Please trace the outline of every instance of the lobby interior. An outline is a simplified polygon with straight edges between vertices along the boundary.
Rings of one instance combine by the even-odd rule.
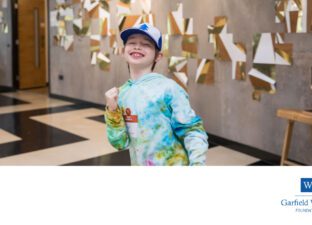
[[[188,93],[192,107],[203,120],[208,137],[207,166],[267,166],[292,165],[312,165],[312,1],[272,0],[265,1],[251,0],[216,0],[194,1],[184,0],[130,1],[112,0],[108,1],[52,0],[30,0],[0,0],[0,165],[85,166],[129,166],[130,162],[128,150],[118,151],[111,146],[107,139],[104,115],[105,105],[104,92],[115,86],[119,87],[129,79],[128,67],[121,54],[123,46],[119,36],[121,30],[143,21],[152,23],[160,29],[163,34],[164,57],[156,66],[156,71],[178,82]]]

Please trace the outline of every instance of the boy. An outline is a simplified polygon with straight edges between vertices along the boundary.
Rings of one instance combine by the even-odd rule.
[[[196,116],[190,105],[186,92],[174,81],[156,73],[152,73],[155,65],[162,57],[161,51],[162,43],[162,37],[160,31],[156,28],[146,23],[125,30],[120,34],[125,46],[123,55],[127,62],[130,74],[130,79],[122,86],[119,89],[115,87],[105,92],[106,102],[105,120],[106,119],[108,139],[114,147],[121,150],[129,148],[131,161],[131,165],[205,165],[205,154],[208,148],[207,136],[200,118]]]

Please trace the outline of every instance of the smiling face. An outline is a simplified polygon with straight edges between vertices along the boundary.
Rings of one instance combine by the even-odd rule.
[[[126,60],[131,68],[142,69],[150,68],[152,71],[152,65],[160,59],[160,55],[158,51],[157,51],[154,43],[148,36],[141,34],[132,34],[128,39],[125,45],[124,52],[124,56]]]

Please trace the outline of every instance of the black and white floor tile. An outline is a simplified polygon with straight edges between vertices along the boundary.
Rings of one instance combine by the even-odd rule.
[[[86,103],[76,103],[53,98],[50,97],[46,89],[36,89],[32,90],[4,93],[0,93],[0,165],[67,165],[71,166],[78,165],[130,165],[129,155],[128,151],[117,152],[109,143],[106,136],[106,130],[103,113],[103,109],[94,107],[94,105]],[[239,166],[250,165],[273,165],[253,155],[211,142],[210,149],[207,154],[207,165],[214,166],[218,166],[235,165]]]

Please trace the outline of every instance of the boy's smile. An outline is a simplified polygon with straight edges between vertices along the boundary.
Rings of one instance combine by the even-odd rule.
[[[144,54],[138,51],[133,51],[129,54],[134,58],[140,58],[146,56]]]

